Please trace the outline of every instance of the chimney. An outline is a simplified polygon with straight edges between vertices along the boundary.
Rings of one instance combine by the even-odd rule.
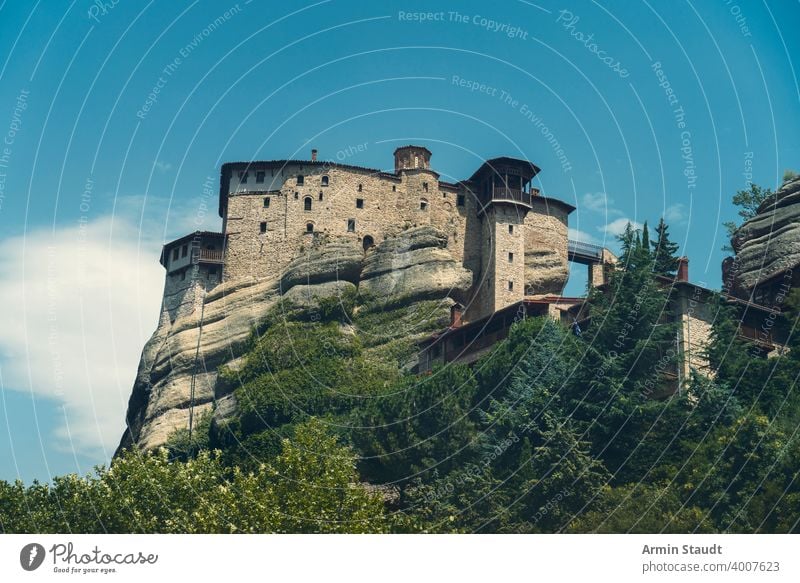
[[[687,282],[689,281],[688,268],[689,259],[685,256],[678,258],[677,277],[677,281]]]
[[[317,149],[312,149],[311,152],[311,161],[316,161],[317,159]]]
[[[461,327],[462,323],[463,306],[459,303],[455,303],[451,308],[450,317],[450,328],[457,328]]]

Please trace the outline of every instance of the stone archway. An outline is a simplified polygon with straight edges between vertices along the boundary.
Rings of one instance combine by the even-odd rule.
[[[366,235],[363,237],[362,244],[364,252],[367,252],[369,249],[375,245],[373,237],[369,235]]]

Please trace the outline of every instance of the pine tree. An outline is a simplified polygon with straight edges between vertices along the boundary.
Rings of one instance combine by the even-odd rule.
[[[662,217],[656,227],[657,239],[651,242],[654,257],[653,266],[653,271],[657,274],[669,276],[674,276],[677,270],[678,264],[678,257],[675,255],[679,247],[677,243],[672,242],[669,235],[668,226]]]
[[[637,245],[637,231],[629,221],[625,227],[624,231],[619,235],[617,237],[620,242],[621,252],[619,259],[619,263],[622,265],[628,265],[632,258],[633,252]]]

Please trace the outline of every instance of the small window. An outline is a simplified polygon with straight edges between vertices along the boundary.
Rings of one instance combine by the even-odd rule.
[[[319,202],[320,201],[324,200],[323,199],[323,193],[321,190],[318,195]]]
[[[348,233],[349,232],[355,232],[355,219],[350,218],[352,219],[348,219],[347,226]]]
[[[181,256],[182,258],[187,256],[188,252],[188,245],[183,245],[181,251]]]
[[[259,171],[257,172],[256,173],[256,183],[264,183],[265,177],[265,172],[263,171]]]
[[[465,195],[461,194],[458,194],[457,197],[457,205],[460,206],[464,206],[465,204]]]
[[[424,192],[428,192],[428,184],[427,182],[423,182],[423,188]]]
[[[508,289],[509,291],[513,291],[514,287],[514,284],[512,280],[509,280],[508,283]]]
[[[514,256],[513,252],[509,252],[508,255],[508,262],[513,264]]]
[[[392,191],[395,192],[396,192],[396,185],[393,185],[392,187]]]
[[[321,186],[326,187],[329,185],[329,178],[327,175],[323,175],[321,178]]]
[[[312,209],[312,198],[310,197],[305,197],[304,200],[304,210],[307,211],[311,211]]]
[[[363,185],[360,183],[359,183],[357,188],[358,192],[362,192],[363,188]]]
[[[260,232],[262,233],[266,233],[267,231],[267,222],[263,221],[260,224]]]
[[[309,223],[306,224],[306,233],[313,233],[314,231],[314,224],[309,222]]]
[[[270,197],[265,197],[263,200],[263,204],[264,208],[269,208],[270,206]]]
[[[296,182],[297,185],[304,185],[304,176],[302,175],[297,175]]]
[[[356,201],[356,208],[359,209],[363,209],[364,207],[364,199],[360,198],[357,198]]]
[[[512,225],[508,225],[508,230],[509,234],[513,234],[514,230],[514,226]]]
[[[179,248],[176,247],[173,251],[173,260],[177,260],[179,257]]]
[[[239,174],[240,183],[242,184],[246,184],[248,182],[248,178],[249,172],[245,171],[240,171]]]
[[[294,198],[296,201],[299,197],[299,194],[296,190],[294,193]]]
[[[420,210],[422,211],[426,211],[427,209],[428,204],[427,201],[423,200],[421,200],[420,203]]]

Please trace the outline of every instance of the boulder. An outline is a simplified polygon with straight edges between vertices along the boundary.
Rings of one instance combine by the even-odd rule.
[[[783,184],[774,197],[765,201],[759,208],[756,215],[741,225],[733,235],[731,242],[736,254],[735,258],[726,260],[723,264],[723,278],[726,288],[732,293],[742,296],[749,296],[755,288],[765,282],[791,270],[800,264],[800,177]]]
[[[319,308],[319,300],[335,297],[341,297],[348,292],[354,292],[357,286],[348,281],[335,280],[314,285],[295,285],[288,291],[284,293],[283,298],[299,308],[308,309],[314,309]]]
[[[550,294],[561,295],[569,276],[569,267],[563,256],[554,251],[546,249],[534,249],[525,253],[525,269],[526,291],[529,295],[545,295]]]
[[[335,281],[344,281],[357,284],[364,254],[362,250],[355,241],[347,240],[332,240],[323,242],[313,247],[305,254],[293,260],[284,271],[280,283],[281,289],[284,293],[296,285],[312,285]]]

